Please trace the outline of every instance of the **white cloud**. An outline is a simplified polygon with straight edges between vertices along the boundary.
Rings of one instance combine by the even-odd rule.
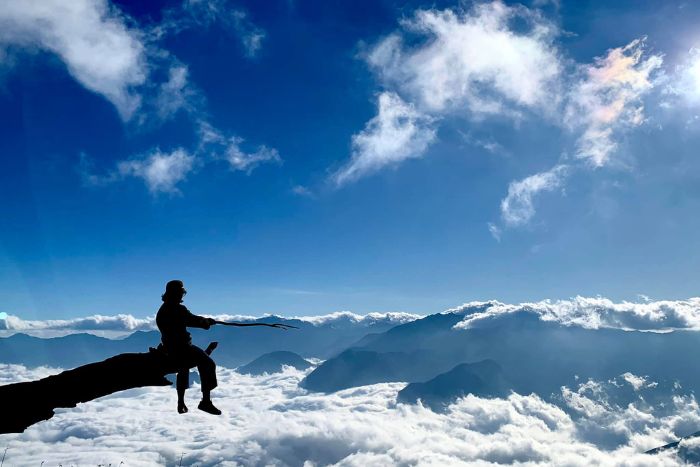
[[[87,317],[64,320],[25,320],[13,315],[7,315],[4,319],[0,319],[0,330],[22,332],[41,335],[48,331],[82,332],[87,331],[113,331],[121,333],[156,329],[154,317],[139,318],[126,314],[120,314],[115,316],[95,315]]]
[[[467,329],[473,326],[484,326],[493,323],[497,320],[522,314],[535,314],[541,321],[554,322],[567,326],[578,326],[588,329],[610,328],[627,330],[666,331],[681,329],[700,330],[700,298],[672,301],[650,301],[641,303],[625,301],[617,303],[605,298],[599,297],[594,298],[578,296],[569,300],[545,300],[537,302],[528,302],[517,304],[505,304],[497,301],[489,302],[473,302],[445,311],[449,313],[465,313],[465,319],[456,325],[455,329]],[[471,312],[484,304],[490,305],[485,311]]]
[[[180,147],[167,154],[158,150],[141,159],[134,159],[118,162],[117,171],[121,177],[131,176],[143,179],[151,193],[180,193],[176,185],[185,180],[187,176],[194,168],[195,158]]]
[[[499,242],[501,241],[502,230],[496,225],[492,223],[488,223],[488,228],[490,233],[495,240]]]
[[[636,390],[634,391],[638,391],[643,388],[651,384],[652,385],[656,383],[648,383],[646,378],[642,376],[638,376],[628,372],[625,373],[620,376]]]
[[[560,164],[547,171],[535,174],[518,181],[511,182],[508,189],[508,194],[501,202],[501,213],[503,221],[510,226],[516,226],[523,225],[529,222],[535,213],[533,198],[539,193],[545,191],[551,191],[561,186],[565,177],[568,172],[568,166]]]
[[[608,163],[617,146],[614,136],[616,132],[639,125],[645,121],[641,97],[654,87],[652,76],[664,62],[661,55],[645,55],[645,39],[638,39],[625,46],[609,50],[606,56],[597,58],[593,64],[582,67],[584,77],[575,85],[570,93],[570,99],[566,112],[567,121],[571,125],[583,128],[583,133],[578,140],[576,157],[586,160],[592,167],[599,167]]]
[[[115,169],[104,175],[94,173],[93,162],[83,153],[78,168],[85,184],[95,186],[106,185],[120,181],[128,177],[134,177],[142,179],[152,194],[168,193],[173,194],[182,194],[178,187],[198,166],[225,160],[233,171],[242,171],[249,175],[255,168],[264,163],[283,163],[276,149],[262,145],[252,152],[246,152],[240,147],[244,140],[237,136],[227,136],[205,120],[197,120],[199,142],[197,148],[191,152],[180,147],[170,152],[164,152],[156,148],[144,156],[139,156],[117,162]],[[184,106],[186,108],[194,101],[186,80],[187,68],[178,67],[171,69],[171,76],[159,96],[165,101],[161,110],[167,114],[171,114]]]
[[[559,57],[552,43],[557,29],[535,12],[524,7],[510,7],[499,1],[478,4],[465,13],[451,10],[418,10],[412,18],[402,22],[405,32],[417,34],[423,40],[415,47],[405,47],[402,35],[394,34],[381,41],[368,55],[367,61],[387,85],[393,86],[410,96],[422,110],[439,113],[453,111],[462,114],[469,112],[476,114],[501,114],[528,108],[547,108],[557,101],[557,82],[561,67]],[[516,29],[514,21],[521,21],[525,27]]]
[[[179,110],[184,109],[189,112],[193,113],[197,113],[201,106],[201,98],[196,90],[189,81],[189,72],[188,67],[182,64],[173,64],[169,70],[168,75],[168,80],[161,84],[155,102],[155,110],[161,120],[166,120],[176,114]]]
[[[36,380],[60,373],[62,370],[59,368],[42,367],[28,368],[22,365],[8,364],[0,363],[0,385],[4,385],[9,384]]]
[[[237,10],[232,13],[233,26],[241,39],[242,45],[248,58],[256,56],[262,46],[262,43],[266,36],[266,32],[251,22],[246,13],[240,10]]]
[[[196,167],[198,162],[197,158],[182,148],[178,148],[170,152],[163,152],[157,148],[145,155],[117,162],[115,169],[104,175],[94,174],[92,161],[88,159],[86,155],[82,154],[79,169],[85,184],[95,186],[103,186],[118,182],[130,177],[142,179],[152,194],[156,195],[164,193],[175,194],[181,193],[178,187]]]
[[[28,2],[4,1],[0,10],[0,47],[15,46],[49,51],[59,56],[72,76],[86,88],[107,98],[117,109],[124,120],[130,118],[139,106],[141,99],[135,88],[143,84],[148,74],[143,40],[140,32],[128,26],[124,17],[105,0],[73,0],[68,2],[57,0],[41,0]]]
[[[375,172],[384,167],[397,164],[407,159],[421,157],[429,145],[435,138],[435,130],[431,127],[432,119],[420,113],[410,104],[403,101],[398,95],[388,92],[379,94],[377,115],[367,123],[363,131],[353,136],[352,141],[352,157],[348,164],[335,173],[333,177],[338,186],[355,180],[362,176]]]
[[[342,322],[352,324],[356,324],[364,326],[370,326],[379,323],[390,323],[403,324],[420,318],[422,316],[409,313],[399,312],[388,312],[384,313],[372,312],[362,315],[346,311],[336,312],[324,315],[299,317],[293,318],[306,321],[316,325],[336,324]]]
[[[212,160],[222,159],[228,162],[231,169],[236,170],[243,171],[249,174],[258,166],[263,163],[274,163],[281,164],[282,160],[277,150],[264,145],[258,146],[256,150],[252,152],[246,152],[240,147],[245,140],[238,136],[225,135],[221,131],[205,121],[199,121],[199,134],[200,140],[198,153],[202,154]]]
[[[402,22],[402,31],[389,35],[369,50],[365,58],[387,90],[380,94],[377,115],[367,123],[363,131],[353,136],[351,161],[333,176],[335,182],[340,185],[376,171],[422,155],[435,138],[434,121],[448,115],[466,115],[479,119],[489,115],[506,115],[519,118],[525,109],[546,113],[551,112],[558,101],[558,82],[561,66],[557,51],[552,43],[557,29],[536,12],[521,6],[511,7],[499,1],[478,4],[468,11],[438,10],[419,10]],[[484,147],[491,152],[499,147],[491,144]],[[516,28],[513,22],[521,22],[523,27]]]
[[[68,409],[59,409],[53,418],[29,428],[24,434],[4,435],[2,440],[9,448],[5,462],[11,465],[65,464],[92,465],[124,462],[128,466],[177,465],[183,452],[183,465],[218,466],[249,465],[327,465],[350,466],[385,465],[478,465],[509,464],[585,466],[594,465],[667,466],[681,464],[670,452],[651,457],[642,452],[665,443],[700,421],[700,411],[692,396],[675,395],[665,410],[658,413],[638,404],[620,407],[606,402],[604,392],[592,393],[589,384],[568,390],[559,406],[533,395],[514,394],[504,399],[483,399],[469,395],[449,407],[445,413],[435,413],[419,405],[394,404],[403,383],[376,384],[327,394],[308,393],[297,386],[305,373],[290,369],[275,375],[253,377],[218,368],[219,387],[213,392],[214,402],[225,412],[217,418],[196,411],[197,387],[187,393],[190,414],[176,414],[174,388],[145,388],[123,392]],[[0,366],[0,375],[17,373],[18,367]],[[588,413],[575,410],[595,405],[602,409]],[[605,439],[614,436],[615,442],[611,447]]]
[[[625,444],[636,450],[648,450],[647,446],[660,437],[676,440],[681,436],[694,432],[700,420],[700,412],[693,393],[682,393],[680,386],[669,384],[647,383],[647,378],[627,372],[620,376],[607,381],[588,380],[574,388],[562,387],[561,395],[554,398],[554,402],[558,403],[571,415],[577,426],[580,440],[591,442],[602,448],[613,449]],[[648,458],[652,465],[656,465],[657,458]],[[633,392],[629,391],[627,384],[633,385]],[[630,380],[642,384],[635,386]]]
[[[253,153],[246,153],[240,148],[240,144],[244,142],[243,138],[237,137],[231,137],[225,152],[225,158],[233,170],[240,170],[249,173],[255,168],[262,163],[271,162],[281,163],[281,159],[277,150],[273,148],[269,148],[263,145],[259,147]]]

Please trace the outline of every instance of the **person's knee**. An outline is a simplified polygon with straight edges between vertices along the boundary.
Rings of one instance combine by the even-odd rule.
[[[214,361],[210,357],[205,355],[200,361],[198,366],[204,369],[212,370],[215,369],[216,365]]]

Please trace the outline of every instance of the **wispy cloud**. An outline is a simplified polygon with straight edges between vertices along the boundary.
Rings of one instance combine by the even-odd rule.
[[[589,167],[598,168],[609,164],[618,146],[617,137],[626,131],[642,124],[645,119],[642,97],[655,86],[654,73],[658,71],[663,61],[661,55],[645,54],[645,39],[638,39],[625,46],[609,50],[605,56],[596,58],[592,64],[579,65],[580,78],[574,80],[567,94],[564,115],[566,124],[577,136],[574,157]],[[532,198],[538,193],[561,188],[565,178],[573,169],[572,163],[559,163],[552,169],[510,183],[507,195],[501,202],[501,218],[507,227],[527,225],[536,213]]]
[[[490,233],[495,240],[499,242],[501,241],[502,231],[500,227],[493,223],[488,223],[488,228]]]
[[[568,173],[570,167],[560,164],[547,171],[535,174],[518,181],[511,182],[509,186],[507,195],[501,202],[501,212],[502,218],[507,226],[518,226],[526,224],[531,220],[535,213],[534,200],[535,196],[542,192],[551,191],[562,186],[564,179]]]
[[[378,109],[377,116],[370,120],[363,131],[353,136],[352,143],[353,150],[351,159],[348,164],[335,173],[333,177],[336,184],[341,185],[376,171],[386,166],[395,165],[407,159],[421,157],[428,146],[435,138],[435,131],[432,127],[432,119],[416,111],[413,105],[406,103],[395,93],[383,92],[378,97]]]
[[[506,156],[511,154],[499,143],[491,137],[484,138],[478,137],[469,132],[458,131],[466,143],[479,148],[483,149],[488,152],[495,155],[501,155]]]
[[[245,152],[242,148],[243,138],[236,136],[227,136],[206,122],[200,122],[199,139],[198,145],[192,152],[179,147],[167,153],[156,148],[145,155],[141,155],[117,162],[115,168],[103,174],[96,173],[93,162],[83,153],[78,169],[85,183],[91,186],[106,186],[131,177],[142,179],[152,195],[167,194],[183,194],[177,186],[199,167],[225,161],[231,170],[244,172],[249,175],[258,166],[265,163],[281,164],[282,160],[277,150],[264,145],[258,146],[253,152]]]
[[[312,190],[305,186],[301,185],[296,185],[291,188],[292,193],[298,196],[310,198],[314,198],[315,196],[314,192]]]
[[[159,37],[171,34],[177,34],[189,29],[202,29],[217,25],[227,31],[235,34],[238,38],[246,56],[254,58],[261,49],[263,41],[267,35],[266,31],[252,22],[247,12],[237,7],[228,0],[184,0],[182,4],[177,7],[166,10],[163,15],[164,19],[153,28],[153,34]]]
[[[95,186],[105,186],[132,177],[141,179],[154,196],[162,193],[175,194],[182,194],[177,185],[186,180],[187,176],[196,168],[197,158],[180,147],[170,152],[166,152],[156,149],[145,155],[118,162],[113,170],[103,175],[95,173],[91,162],[85,155],[81,155],[81,164],[79,168],[85,184]]]
[[[642,96],[654,87],[652,74],[659,69],[663,61],[662,56],[655,54],[644,56],[645,39],[638,39],[625,46],[609,50],[606,56],[597,58],[594,63],[583,67],[584,76],[572,89],[566,113],[567,120],[570,125],[583,128],[583,132],[578,140],[576,156],[594,167],[599,167],[608,163],[617,146],[614,136],[617,132],[642,124],[644,120],[644,110],[641,100]]]
[[[205,28],[218,22],[238,36],[247,56],[254,56],[260,49],[265,32],[252,23],[244,11],[233,8],[224,0],[185,0],[182,5],[164,12],[162,21],[154,25],[140,25],[106,0],[79,0],[68,2],[53,0],[38,0],[30,3],[6,2],[0,10],[0,53],[5,55],[10,51],[43,50],[56,54],[62,61],[71,75],[85,88],[103,96],[115,106],[122,119],[144,126],[157,125],[183,111],[191,118],[195,131],[199,131],[202,122],[208,119],[203,94],[190,80],[188,67],[164,48],[162,39],[167,35],[191,28]],[[213,153],[203,154],[201,141],[198,148],[189,150],[179,148],[167,153],[153,147],[145,156],[136,156],[117,162],[115,168],[102,176],[86,169],[88,160],[83,156],[81,169],[84,180],[90,184],[105,185],[129,177],[143,179],[151,193],[180,193],[178,186],[196,166],[213,160]],[[262,145],[252,152],[244,152],[240,146],[243,141],[240,137],[228,137],[223,152],[231,168],[249,173],[262,162],[281,162],[277,150]],[[211,131],[221,135],[222,131],[209,124]]]
[[[169,153],[164,153],[158,150],[141,159],[135,159],[122,161],[117,164],[117,170],[120,176],[130,176],[143,179],[152,193],[180,193],[176,185],[185,180],[188,174],[194,169],[195,158],[182,149],[177,149]]]
[[[203,99],[200,92],[193,86],[189,79],[189,68],[185,65],[177,62],[172,64],[168,72],[168,79],[160,85],[154,102],[155,112],[162,122],[174,117],[181,109],[191,114],[196,114],[200,113],[203,106]]]
[[[64,62],[70,74],[87,89],[103,96],[114,105],[125,120],[130,118],[140,106],[141,98],[137,88],[145,83],[149,73],[143,34],[139,30],[129,26],[124,16],[105,0],[78,0],[67,2],[56,0],[42,0],[29,2],[6,1],[0,9],[0,46],[7,47],[11,46],[44,50],[54,53]]]
[[[252,152],[245,152],[241,146],[245,140],[239,136],[233,135],[226,135],[205,121],[201,121],[199,128],[199,133],[200,139],[198,152],[212,160],[226,160],[232,170],[236,170],[243,171],[249,174],[259,165],[265,163],[274,163],[281,164],[282,160],[277,150],[264,145],[258,146],[256,150]]]
[[[671,72],[669,72],[664,83],[664,98],[662,105],[669,108],[696,108],[700,102],[700,48],[691,47]]]

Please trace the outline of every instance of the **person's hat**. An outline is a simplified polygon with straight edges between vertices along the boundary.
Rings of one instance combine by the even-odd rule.
[[[166,288],[165,293],[167,295],[173,293],[177,293],[182,292],[186,293],[183,282],[180,280],[171,280],[166,284]]]

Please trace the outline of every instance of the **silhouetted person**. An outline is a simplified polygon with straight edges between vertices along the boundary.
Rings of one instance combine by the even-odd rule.
[[[156,315],[156,322],[162,336],[162,348],[178,369],[176,384],[178,399],[177,409],[180,414],[188,411],[184,401],[184,395],[189,383],[189,369],[196,366],[200,375],[202,395],[202,399],[198,406],[200,410],[219,416],[222,412],[212,404],[210,396],[211,390],[217,387],[216,368],[215,363],[205,351],[192,344],[190,333],[185,328],[190,327],[208,329],[216,323],[214,319],[194,315],[182,304],[183,298],[186,293],[183,282],[179,280],[172,280],[166,284],[166,290],[162,296],[163,304]]]

